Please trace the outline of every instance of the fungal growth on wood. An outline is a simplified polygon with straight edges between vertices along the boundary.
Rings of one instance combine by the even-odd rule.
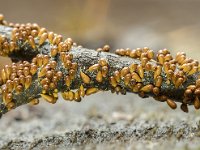
[[[10,57],[12,61],[12,65],[5,65],[0,72],[0,113],[1,115],[21,105],[28,103],[35,105],[39,103],[41,97],[48,102],[54,104],[58,99],[58,93],[67,101],[73,101],[80,102],[82,98],[100,91],[110,91],[113,93],[125,95],[128,92],[137,93],[140,97],[145,98],[149,96],[153,97],[156,101],[164,102],[173,109],[177,108],[176,102],[181,102],[181,108],[184,112],[188,112],[188,105],[194,105],[195,110],[200,108],[200,65],[198,61],[186,57],[185,52],[179,52],[174,58],[167,49],[160,50],[156,53],[147,47],[134,49],[117,49],[114,54],[109,52],[110,47],[106,44],[103,48],[99,48],[95,51],[78,46],[71,38],[64,39],[61,35],[50,32],[34,23],[20,24],[8,23],[4,19],[3,15],[0,15],[0,56]]]

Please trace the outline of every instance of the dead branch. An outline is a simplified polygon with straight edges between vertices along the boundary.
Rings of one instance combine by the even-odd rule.
[[[14,63],[11,66],[7,65],[1,70],[0,79],[1,86],[0,101],[0,111],[1,115],[17,107],[30,102],[37,105],[39,102],[38,98],[42,97],[50,103],[56,103],[59,92],[65,100],[80,102],[82,97],[101,91],[110,91],[118,94],[120,93],[125,95],[128,92],[136,93],[143,98],[150,96],[154,97],[157,101],[166,102],[174,110],[177,106],[175,102],[182,102],[181,109],[188,113],[187,105],[193,104],[196,109],[200,108],[199,95],[200,97],[199,63],[194,60],[186,58],[185,53],[178,53],[174,59],[168,50],[161,50],[155,55],[153,51],[148,48],[139,48],[134,50],[126,49],[118,49],[115,54],[107,52],[109,48],[105,47],[97,51],[83,48],[75,43],[69,38],[63,41],[62,36],[49,32],[44,28],[39,27],[37,24],[8,24],[0,17],[0,48],[0,55],[10,57]]]

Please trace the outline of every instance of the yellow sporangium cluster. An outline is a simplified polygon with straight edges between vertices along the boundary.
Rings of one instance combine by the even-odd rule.
[[[200,66],[198,61],[186,57],[186,54],[182,52],[178,53],[174,59],[167,49],[160,50],[156,53],[147,47],[134,49],[117,49],[114,54],[116,58],[126,57],[137,61],[122,65],[118,67],[111,63],[113,62],[105,55],[109,55],[110,46],[106,45],[102,48],[98,48],[95,53],[100,54],[93,63],[80,63],[78,59],[73,54],[73,48],[82,48],[82,46],[78,45],[70,38],[65,39],[61,36],[45,29],[34,23],[21,24],[7,23],[4,19],[3,15],[0,15],[0,24],[11,28],[12,30],[10,37],[4,35],[0,35],[0,56],[10,56],[13,54],[18,54],[19,50],[21,55],[25,50],[21,48],[22,45],[26,45],[36,52],[31,61],[27,60],[22,60],[5,66],[0,73],[0,78],[1,92],[4,104],[8,110],[16,107],[16,95],[25,92],[34,84],[37,83],[37,86],[41,87],[41,91],[28,101],[32,104],[38,104],[39,102],[38,97],[42,97],[48,102],[54,104],[58,99],[58,94],[60,91],[64,100],[75,101],[80,102],[85,95],[90,95],[102,90],[109,90],[113,93],[122,94],[129,92],[137,93],[141,97],[153,96],[155,100],[167,103],[172,109],[176,109],[177,105],[174,98],[173,91],[179,89],[184,91],[181,97],[181,108],[184,112],[188,112],[188,105],[193,104],[196,110],[200,108],[200,81],[199,76]],[[166,92],[166,87],[170,87],[172,91]],[[188,82],[190,78],[196,81],[189,83]],[[43,51],[45,46],[47,46],[47,50]]]

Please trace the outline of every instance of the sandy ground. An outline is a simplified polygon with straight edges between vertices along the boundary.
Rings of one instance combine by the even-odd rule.
[[[41,104],[37,106],[23,106],[4,115],[0,122],[0,149],[36,149],[87,149],[160,149],[199,149],[200,147],[199,141],[200,131],[200,112],[194,110],[192,106],[190,108],[190,114],[183,113],[180,109],[172,110],[166,105],[168,104],[158,102],[150,98],[144,99],[132,94],[128,94],[125,96],[119,96],[106,92],[101,92],[91,96],[85,97],[81,103],[67,102],[61,99],[57,103],[53,105],[41,100]]]

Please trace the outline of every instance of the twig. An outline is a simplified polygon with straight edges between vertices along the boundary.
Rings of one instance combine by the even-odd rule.
[[[161,50],[155,55],[153,51],[148,48],[138,48],[134,50],[126,49],[117,49],[115,54],[109,53],[109,46],[105,46],[97,51],[83,48],[75,43],[69,38],[63,41],[62,36],[49,32],[44,28],[39,27],[37,24],[9,24],[0,16],[0,49],[0,55],[10,57],[14,63],[11,66],[7,65],[1,70],[1,76],[0,81],[1,85],[0,102],[0,111],[1,115],[14,108],[27,103],[38,104],[39,102],[38,98],[42,97],[47,101],[54,104],[57,100],[59,91],[65,100],[80,102],[82,97],[101,91],[109,91],[124,94],[127,92],[133,92],[144,98],[150,96],[154,97],[157,101],[166,102],[174,110],[177,106],[175,102],[181,102],[181,108],[184,112],[188,112],[187,104],[192,104],[196,109],[200,108],[199,96],[200,96],[199,62],[191,59],[188,59],[184,53],[178,53],[174,59],[167,49]]]

